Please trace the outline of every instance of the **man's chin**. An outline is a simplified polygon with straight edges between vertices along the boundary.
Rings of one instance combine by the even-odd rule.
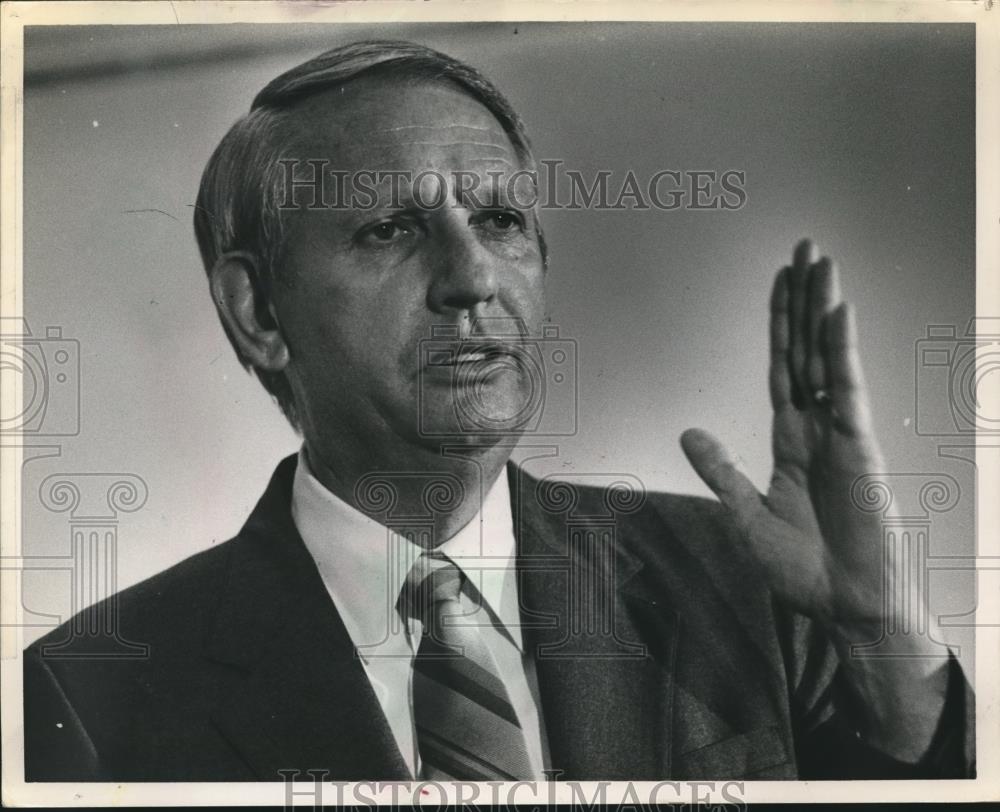
[[[514,445],[529,427],[523,419],[512,419],[503,415],[486,415],[476,414],[471,416],[463,415],[460,420],[450,408],[447,413],[430,420],[427,414],[419,427],[419,435],[428,444],[457,444],[470,446],[483,445],[493,446],[505,443]]]
[[[440,445],[493,446],[506,443],[512,445],[516,444],[525,431],[525,427],[512,423],[499,423],[491,427],[483,426],[470,427],[457,425],[453,421],[450,424],[426,427],[419,433],[425,444],[434,445]]]
[[[514,447],[518,442],[519,436],[510,434],[481,434],[457,433],[455,434],[441,434],[433,437],[423,439],[426,445],[435,449],[439,449],[446,446],[452,448],[481,449],[485,450],[505,446]]]
[[[521,390],[511,387],[512,391],[497,387],[485,397],[473,398],[461,395],[436,402],[426,400],[421,404],[424,410],[419,416],[419,434],[431,442],[471,445],[495,445],[507,441],[513,445],[536,422],[534,410],[526,409],[526,400]]]

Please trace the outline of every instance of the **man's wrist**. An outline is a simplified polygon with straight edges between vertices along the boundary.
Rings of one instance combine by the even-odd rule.
[[[832,636],[841,664],[841,675],[851,696],[847,709],[847,718],[856,736],[867,744],[905,762],[918,763],[930,746],[944,709],[949,677],[949,654],[943,654],[940,645],[934,643],[934,636],[900,635],[884,639],[878,656],[866,655],[854,647],[879,639],[881,628],[873,635],[871,630],[855,624],[849,629],[839,629]]]

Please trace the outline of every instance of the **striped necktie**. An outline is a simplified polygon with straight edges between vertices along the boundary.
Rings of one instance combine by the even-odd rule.
[[[484,636],[479,625],[485,614],[472,619],[479,605],[471,598],[460,569],[443,554],[425,553],[416,561],[409,574],[400,599],[401,610],[422,623],[423,635],[414,663],[413,695],[417,740],[422,764],[421,777],[426,780],[530,780],[534,777],[527,751],[525,736]],[[488,635],[499,645],[514,645],[498,633]]]

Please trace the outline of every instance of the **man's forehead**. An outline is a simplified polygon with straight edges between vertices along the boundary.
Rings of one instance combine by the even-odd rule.
[[[387,163],[403,161],[410,165],[423,162],[428,164],[453,163],[466,164],[469,170],[488,165],[515,170],[519,162],[512,144],[499,122],[485,106],[457,88],[437,83],[391,82],[385,78],[357,81],[315,96],[302,105],[298,143],[318,154],[309,156],[327,158],[336,163],[354,164],[354,168],[386,169]]]

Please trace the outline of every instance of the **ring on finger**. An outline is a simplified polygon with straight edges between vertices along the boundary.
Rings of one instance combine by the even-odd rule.
[[[832,405],[832,397],[826,389],[820,388],[814,390],[812,396],[814,404],[819,407],[826,408]]]

